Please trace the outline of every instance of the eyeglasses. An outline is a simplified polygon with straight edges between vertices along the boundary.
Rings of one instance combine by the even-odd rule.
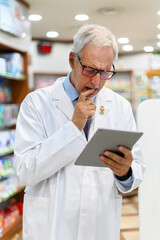
[[[82,63],[79,56],[77,55],[76,55],[82,68],[82,74],[88,77],[92,77],[96,75],[98,73],[100,73],[100,78],[103,80],[108,80],[112,78],[116,73],[115,69],[114,64],[112,64],[113,70],[114,71],[108,71],[95,69],[95,68],[84,65]]]

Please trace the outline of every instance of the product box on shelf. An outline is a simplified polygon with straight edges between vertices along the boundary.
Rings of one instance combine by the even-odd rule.
[[[4,211],[2,210],[0,210],[0,238],[2,236],[3,228],[3,219]]]
[[[12,224],[20,217],[20,213],[17,205],[15,203],[14,205],[8,206],[5,210],[5,214],[3,216],[3,228],[5,229]]]
[[[11,88],[7,86],[0,86],[0,103],[7,103],[11,101]]]
[[[5,179],[0,181],[0,203],[5,201],[16,194],[17,192],[21,191],[24,187],[19,184],[19,180],[17,176],[15,175],[17,174],[14,174],[9,177]]]
[[[6,66],[7,64],[6,63],[6,59],[0,57],[0,75],[6,74],[7,70]]]
[[[17,78],[21,77],[20,78],[24,77],[24,71],[23,62],[23,58],[21,54],[19,53],[2,53],[4,54],[0,54],[0,58],[2,58],[6,60],[6,75],[10,76],[19,77]]]
[[[1,157],[0,160],[0,179],[3,179],[15,173],[14,164],[14,159],[13,155],[7,155],[9,156]]]
[[[15,130],[9,130],[7,131],[0,131],[0,156],[4,156],[4,155],[12,153],[14,148],[15,136]]]
[[[18,115],[19,105],[17,104],[0,104],[0,128],[6,127],[8,126],[12,126],[16,124],[17,117]]]
[[[14,223],[20,218],[22,211],[21,209],[23,208],[23,203],[16,203],[9,205],[9,206],[2,210],[0,210],[0,237],[4,236],[3,235],[3,232],[10,226]]]

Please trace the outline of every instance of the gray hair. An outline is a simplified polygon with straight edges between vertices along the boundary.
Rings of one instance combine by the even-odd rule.
[[[81,57],[84,47],[88,44],[92,44],[96,46],[109,46],[113,48],[114,56],[114,60],[116,60],[118,56],[118,47],[117,42],[115,37],[109,29],[103,26],[102,26],[95,24],[86,24],[82,26],[75,35],[72,49],[72,52],[79,55]]]

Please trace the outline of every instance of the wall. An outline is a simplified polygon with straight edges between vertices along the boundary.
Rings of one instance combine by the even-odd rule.
[[[34,82],[33,75],[35,72],[42,73],[68,73],[71,69],[69,65],[69,54],[71,50],[72,46],[72,44],[57,43],[53,43],[51,53],[46,55],[41,55],[43,54],[38,53],[37,47],[38,41],[32,41],[30,46],[29,53],[31,57],[31,64],[28,69],[29,73],[29,87],[32,89],[34,85]]]
[[[54,43],[53,42],[52,49],[52,50],[50,54],[43,55],[43,54],[38,53],[37,48],[38,41],[32,41],[29,51],[32,57],[32,65],[35,72],[68,72],[70,68],[69,67],[68,59],[69,57],[69,53],[71,50],[71,48],[72,44]]]
[[[123,69],[127,70],[142,71],[148,70],[150,67],[150,54],[146,53],[138,53],[140,54],[136,54],[124,55],[119,57],[117,63],[117,67],[120,69],[125,70]]]

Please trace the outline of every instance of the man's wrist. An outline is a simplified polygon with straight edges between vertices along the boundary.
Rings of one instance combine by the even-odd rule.
[[[132,169],[131,166],[127,174],[123,176],[119,176],[115,175],[118,180],[121,181],[125,181],[131,177],[132,175]]]

